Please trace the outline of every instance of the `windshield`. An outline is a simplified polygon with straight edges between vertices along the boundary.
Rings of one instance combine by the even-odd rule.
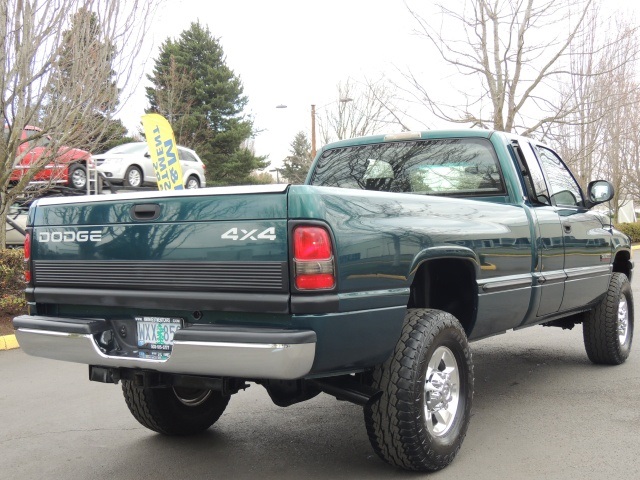
[[[404,142],[394,142],[338,148],[324,151],[317,164],[310,184],[314,185],[419,194],[472,196],[505,194],[505,189],[495,153],[490,142],[485,139],[444,139]]]
[[[147,149],[147,144],[143,142],[139,143],[130,143],[117,146],[105,153],[108,154],[138,154],[136,153],[143,154]]]

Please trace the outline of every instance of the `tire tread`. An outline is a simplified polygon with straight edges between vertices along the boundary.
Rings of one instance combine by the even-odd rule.
[[[214,393],[207,401],[207,405],[192,408],[176,404],[177,400],[172,398],[173,392],[165,388],[138,388],[132,381],[122,380],[122,387],[123,395],[130,411],[136,420],[145,427],[153,431],[167,435],[189,435],[205,430],[215,423],[223,413],[229,401],[229,397]],[[193,418],[188,414],[193,412]]]
[[[461,326],[454,317],[444,312],[433,310],[416,309],[408,311],[402,333],[392,356],[374,371],[372,383],[384,392],[378,402],[365,407],[365,424],[372,447],[378,456],[388,463],[408,470],[425,471],[433,471],[441,469],[450,463],[456,455],[466,434],[467,421],[463,426],[453,451],[446,455],[438,455],[429,449],[425,449],[420,439],[426,427],[415,422],[415,402],[411,395],[411,387],[417,380],[416,360],[420,358],[422,349],[432,344],[436,336],[444,329],[451,329],[455,330],[463,347],[470,373],[469,398],[465,399],[470,404],[473,391],[473,367],[471,359],[471,352]]]
[[[611,277],[608,289],[605,295],[593,309],[585,313],[583,324],[583,337],[586,351],[589,359],[596,364],[618,365],[624,362],[628,356],[630,347],[624,348],[619,344],[617,328],[618,305],[621,294],[626,296],[629,310],[629,320],[630,336],[633,331],[633,300],[630,285],[625,274],[614,272]]]

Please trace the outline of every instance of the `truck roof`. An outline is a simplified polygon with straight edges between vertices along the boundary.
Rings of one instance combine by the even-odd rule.
[[[417,131],[402,132],[367,136],[359,137],[336,141],[325,145],[322,149],[334,148],[342,146],[355,145],[363,145],[393,141],[412,140],[436,138],[490,138],[496,131],[492,130],[478,129],[455,129],[439,130]]]

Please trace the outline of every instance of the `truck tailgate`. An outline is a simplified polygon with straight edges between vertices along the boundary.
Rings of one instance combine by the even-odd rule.
[[[249,292],[259,294],[284,294],[288,292],[287,233],[287,185],[257,187],[214,188],[160,195],[156,192],[67,199],[50,199],[38,201],[30,216],[32,241],[33,293],[37,302],[46,302],[54,287],[58,302],[65,289],[69,294],[82,295],[97,289],[108,298],[108,291],[164,291],[177,298],[180,292],[193,292],[198,298],[197,292]]]

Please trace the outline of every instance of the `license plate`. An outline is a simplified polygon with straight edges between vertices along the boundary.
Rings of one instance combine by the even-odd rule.
[[[137,344],[140,349],[145,349],[160,353],[162,352],[167,353],[171,351],[174,339],[174,334],[182,325],[184,319],[173,317],[156,317],[143,316],[139,317],[135,317],[137,324]]]

